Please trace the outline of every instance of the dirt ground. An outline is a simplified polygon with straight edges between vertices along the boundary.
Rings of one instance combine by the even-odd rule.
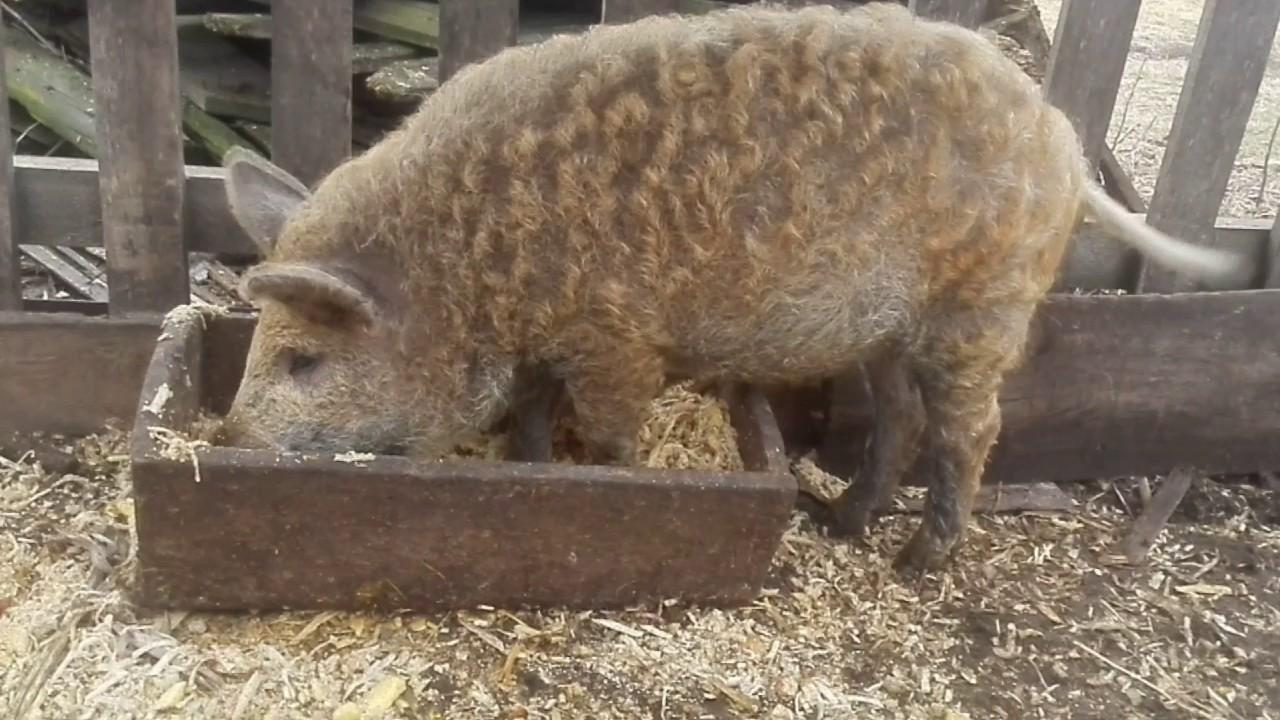
[[[967,544],[950,569],[908,584],[888,564],[918,518],[896,514],[864,544],[828,539],[798,512],[786,534],[761,598],[735,611],[685,607],[677,603],[606,613],[476,611],[438,615],[141,613],[128,599],[135,548],[128,469],[117,434],[80,442],[69,454],[0,458],[0,718],[226,718],[235,719],[474,718],[834,719],[839,718],[1280,718],[1280,493],[1273,481],[1237,482],[1199,480],[1144,564],[1129,566],[1114,551],[1145,494],[1142,478],[1063,486],[1077,503],[1071,512],[985,515],[975,519]],[[1146,0],[1112,129],[1117,155],[1149,198],[1202,3],[1194,0]],[[1280,115],[1280,61],[1272,59],[1222,214],[1272,218],[1280,198],[1274,178],[1259,197],[1266,147]],[[1042,0],[1046,24],[1052,29],[1060,1]]]

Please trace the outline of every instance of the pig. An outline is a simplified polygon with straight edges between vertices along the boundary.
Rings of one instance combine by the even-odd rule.
[[[876,423],[870,461],[835,507],[839,534],[864,534],[879,503],[908,472],[928,485],[926,512],[893,566],[916,572],[944,567],[963,537],[985,461],[1002,424],[997,398],[1005,374],[1020,363],[1032,316],[1053,283],[1071,233],[1090,212],[1112,233],[1165,267],[1209,283],[1234,282],[1244,270],[1240,258],[1173,239],[1132,218],[1095,183],[1071,123],[1011,61],[980,35],[951,24],[921,19],[894,3],[849,8],[744,6],[695,17],[658,16],[512,48],[459,71],[378,144],[335,168],[311,189],[250,151],[227,155],[227,202],[237,222],[260,247],[263,260],[244,274],[242,291],[260,311],[242,380],[223,429],[230,444],[300,452],[361,451],[437,459],[465,435],[493,427],[509,410],[520,368],[540,367],[563,385],[594,463],[629,464],[648,407],[669,377],[776,385],[809,383],[864,366],[874,381]]]

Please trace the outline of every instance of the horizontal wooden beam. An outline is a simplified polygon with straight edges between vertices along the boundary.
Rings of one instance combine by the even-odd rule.
[[[99,202],[98,163],[91,159],[55,158],[20,156],[15,158],[14,232],[20,244],[101,247],[101,211]],[[184,202],[185,237],[189,251],[253,257],[257,255],[257,248],[235,222],[228,208],[223,185],[224,174],[221,168],[187,165],[185,169],[186,183]]]
[[[986,483],[1060,481],[1162,473],[1184,464],[1208,473],[1235,473],[1280,468],[1280,290],[1114,296],[1053,296],[1037,316],[1024,367],[1010,376],[1000,396],[1004,425],[985,472]],[[823,461],[831,470],[847,476],[857,465],[871,410],[859,392],[860,379],[848,377],[837,385],[846,391],[832,398]]]
[[[93,159],[52,158],[19,156],[15,160],[15,184],[14,231],[21,244],[91,247],[100,245],[97,164]],[[186,240],[190,251],[249,258],[257,256],[257,248],[231,217],[225,197],[222,168],[187,165],[184,207]],[[1095,225],[1085,224],[1073,240],[1081,248],[1071,254],[1061,273],[1060,288],[1107,289],[1125,286],[1127,246],[1103,234]],[[1219,220],[1217,238],[1219,246],[1232,249],[1254,259],[1260,281],[1269,248],[1270,220],[1224,218]]]
[[[158,333],[158,317],[131,319],[89,317],[75,312],[31,313],[0,313],[0,439],[32,432],[57,433],[75,436],[101,432],[108,421],[130,422],[136,410],[139,389]]]

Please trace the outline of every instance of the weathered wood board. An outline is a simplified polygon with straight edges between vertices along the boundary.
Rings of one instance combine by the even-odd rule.
[[[15,162],[15,233],[23,244],[55,244],[74,247],[100,246],[101,211],[98,201],[97,163],[89,159],[18,157]],[[185,237],[189,250],[230,256],[255,257],[258,249],[232,219],[226,203],[222,168],[186,166],[186,187],[184,197]],[[1097,289],[1123,287],[1127,246],[1102,233],[1093,223],[1082,225],[1073,242],[1080,249],[1069,257],[1061,274],[1060,288]],[[1262,274],[1268,251],[1270,220],[1222,219],[1217,234],[1217,244],[1254,258]]]
[[[747,603],[757,594],[795,502],[795,482],[787,470],[781,437],[764,396],[745,390],[727,390],[746,472],[715,472],[612,468],[563,464],[464,461],[418,463],[390,456],[344,463],[333,456],[287,454],[216,447],[198,452],[199,477],[185,455],[169,460],[149,431],[153,426],[184,430],[207,400],[224,401],[234,387],[208,388],[207,381],[237,379],[252,320],[244,317],[208,318],[209,343],[200,317],[176,317],[165,324],[141,392],[131,448],[139,543],[140,603],[152,607],[201,609],[394,607],[426,610],[491,606],[610,607],[674,598],[724,605]]]
[[[681,5],[680,0],[603,0],[602,15],[602,21],[606,23],[627,23],[649,15],[670,13],[679,11]]]
[[[1039,312],[1024,368],[1010,376],[1000,396],[1004,424],[984,477],[987,483],[1071,480],[1158,473],[1186,464],[1208,473],[1234,473],[1280,468],[1280,289],[1237,292],[1112,296],[1053,296]],[[855,468],[871,413],[853,378],[830,410],[824,464],[845,476]]]
[[[43,306],[47,309],[58,307],[61,313],[18,312],[0,313],[0,438],[36,432],[85,435],[102,431],[109,421],[118,421],[126,427],[135,414],[139,389],[153,349],[158,326],[154,320],[87,317],[65,310],[67,303]],[[42,309],[39,304],[31,303],[31,310]]]
[[[22,295],[21,268],[12,224],[13,188],[13,144],[11,134],[7,82],[0,82],[0,108],[5,109],[0,114],[0,311],[13,311],[21,309]],[[6,78],[4,53],[0,52],[0,78]],[[7,40],[8,30],[0,26],[0,43]]]
[[[350,157],[352,130],[352,45],[353,25],[351,0],[274,0],[271,12],[278,28],[272,43],[271,100],[272,139],[271,154],[275,163],[309,186],[314,186],[331,170]]]
[[[184,164],[181,125],[181,100],[178,85],[178,60],[174,4],[163,0],[149,0],[126,5],[108,0],[89,0],[91,60],[94,85],[96,131],[100,142],[99,196],[102,216],[103,245],[107,249],[108,283],[113,313],[161,313],[189,299],[188,262],[183,239]]]
[[[1046,98],[1070,117],[1080,138],[1086,156],[1096,167],[1102,156],[1106,133],[1110,125],[1136,22],[1141,0],[1066,0],[1061,7],[1045,85]]]
[[[445,82],[467,64],[481,61],[517,43],[519,20],[519,0],[440,0],[439,31],[440,60],[438,66],[438,81]]]

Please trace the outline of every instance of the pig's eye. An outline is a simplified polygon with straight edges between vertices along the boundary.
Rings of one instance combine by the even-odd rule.
[[[317,356],[299,352],[294,352],[289,354],[288,363],[288,370],[291,376],[297,377],[305,375],[312,371],[319,364],[319,359]]]

